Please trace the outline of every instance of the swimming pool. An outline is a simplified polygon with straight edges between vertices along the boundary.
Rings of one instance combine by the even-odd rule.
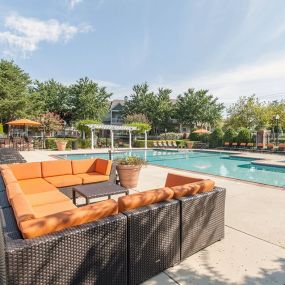
[[[183,152],[159,150],[134,150],[132,151],[127,151],[113,154],[113,158],[135,155],[143,158],[150,163],[156,165],[198,172],[237,179],[281,187],[285,187],[285,168],[279,167],[258,165],[251,162],[257,159],[236,157],[235,158],[234,154],[228,153],[197,151],[187,151]],[[57,157],[74,160],[91,158],[95,157],[108,158],[108,154],[104,153],[91,153],[87,154],[74,154],[60,155]]]

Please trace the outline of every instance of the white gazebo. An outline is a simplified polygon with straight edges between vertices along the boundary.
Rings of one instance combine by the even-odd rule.
[[[113,151],[114,147],[114,131],[128,131],[129,133],[129,147],[131,150],[132,146],[132,131],[138,130],[136,129],[138,128],[131,126],[124,126],[114,125],[96,124],[88,124],[87,127],[89,127],[91,131],[91,148],[94,149],[94,131],[97,130],[110,130],[111,138],[111,148]],[[147,148],[147,132],[145,132],[145,148]]]

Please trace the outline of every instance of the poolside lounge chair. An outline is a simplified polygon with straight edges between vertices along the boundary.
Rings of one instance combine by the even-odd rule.
[[[237,149],[238,145],[238,143],[237,142],[233,142],[231,145],[231,148],[233,148]]]
[[[270,143],[268,144],[267,145],[266,150],[269,151],[274,151],[274,147],[275,149],[274,144]]]
[[[157,142],[155,141],[153,141],[153,147],[157,148],[158,146]]]
[[[229,149],[230,147],[230,142],[224,142],[224,149]]]
[[[170,141],[166,141],[166,142],[168,146],[168,148],[172,148],[173,146],[172,147],[172,142]]]
[[[258,143],[257,146],[257,150],[262,150],[260,151],[264,150],[264,147],[263,143]]]
[[[158,146],[158,147],[162,148],[163,146],[161,141],[159,141],[157,142]]]
[[[176,145],[176,141],[172,141],[172,145],[174,148],[178,148],[177,143]]]
[[[167,141],[162,141],[162,143],[163,147],[167,148],[168,146],[166,142]]]
[[[239,146],[240,149],[245,149],[247,144],[243,142],[241,142]]]
[[[254,143],[247,143],[247,148],[249,149],[253,149],[254,145]]]
[[[282,153],[285,152],[285,144],[279,144],[277,151]]]

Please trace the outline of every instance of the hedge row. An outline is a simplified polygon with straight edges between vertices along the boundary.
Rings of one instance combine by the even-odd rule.
[[[142,148],[146,147],[145,146],[145,141],[143,140],[135,140],[133,143],[133,147]],[[187,142],[191,142],[189,140],[175,140],[176,143],[178,147],[186,148],[185,147],[187,146]],[[157,140],[149,140],[147,141],[147,145],[149,148],[153,148],[154,147],[153,142],[157,142]],[[193,144],[194,149],[195,147],[195,145],[200,142],[192,142]]]

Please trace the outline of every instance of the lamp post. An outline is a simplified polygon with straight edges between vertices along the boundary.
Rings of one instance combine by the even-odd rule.
[[[276,145],[278,145],[279,130],[279,123],[280,117],[278,113],[275,117],[276,121],[276,128],[277,126],[276,131]]]

